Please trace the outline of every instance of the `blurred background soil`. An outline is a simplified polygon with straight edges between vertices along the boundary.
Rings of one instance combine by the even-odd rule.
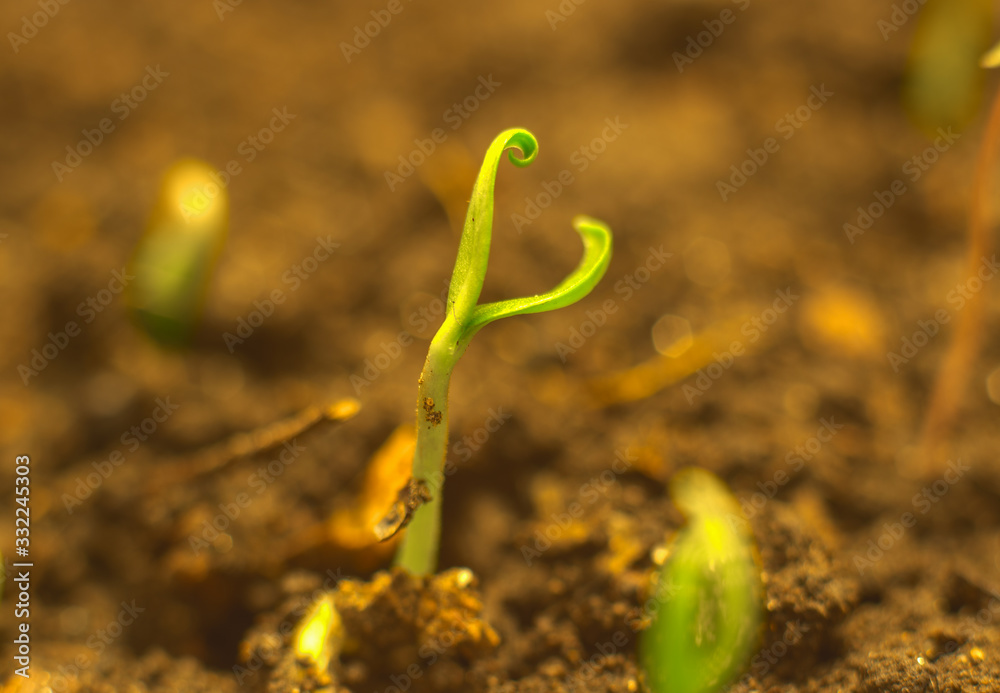
[[[402,641],[344,654],[341,684],[355,690],[389,690],[413,662],[428,674],[410,682],[415,690],[636,690],[634,611],[643,605],[652,553],[683,520],[667,500],[664,482],[680,467],[699,464],[721,475],[748,510],[766,575],[768,627],[739,691],[1000,691],[1000,520],[998,291],[985,280],[984,349],[973,365],[951,446],[919,475],[913,461],[930,390],[960,311],[970,186],[992,83],[980,88],[981,104],[948,136],[915,125],[900,102],[915,20],[888,2],[653,2],[245,2],[209,0],[143,3],[7,0],[0,10],[7,43],[0,52],[0,281],[5,299],[0,327],[0,481],[13,490],[15,455],[31,455],[32,680],[16,677],[10,643],[1,664],[10,690],[264,690],[263,672],[239,679],[240,643],[256,627],[279,621],[288,595],[317,587],[330,575],[368,580],[388,555],[301,545],[358,494],[367,461],[395,428],[413,419],[415,385],[454,260],[465,202],[486,146],[504,128],[528,127],[541,143],[537,161],[525,170],[500,164],[493,246],[483,301],[547,291],[574,267],[581,250],[569,220],[581,212],[605,220],[616,233],[612,266],[593,294],[570,309],[498,322],[477,335],[451,382],[452,473],[446,486],[441,568],[471,567],[499,645],[485,652],[449,651],[433,664]],[[164,170],[185,155],[230,171],[231,230],[190,349],[164,351],[136,329],[115,286],[147,222]],[[282,446],[196,476],[173,473],[213,444],[345,397],[362,402],[357,417],[297,435],[292,459],[267,472]],[[632,402],[595,402],[586,383],[657,358],[657,346],[679,357],[684,378]],[[0,546],[9,561],[14,549],[13,491],[0,495]],[[225,339],[279,290],[284,299],[239,344]],[[905,188],[869,226],[859,216],[896,182]],[[218,533],[204,531],[243,492],[253,497]],[[33,375],[22,369],[51,339],[66,344]],[[0,623],[8,644],[16,626],[8,579]],[[114,471],[86,494],[78,485],[114,456]],[[371,617],[385,634],[407,619],[390,608]],[[576,500],[586,511],[566,529],[554,519]],[[524,557],[546,530],[556,537],[536,561]],[[683,367],[684,346],[711,354],[705,362]],[[305,262],[322,243],[340,245],[321,262]],[[636,461],[600,483],[620,453]]]

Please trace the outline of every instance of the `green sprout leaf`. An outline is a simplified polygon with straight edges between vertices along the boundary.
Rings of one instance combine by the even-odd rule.
[[[752,536],[737,503],[723,482],[706,470],[689,467],[675,475],[670,484],[671,497],[689,521],[670,548],[670,555],[661,572],[656,593],[658,608],[651,625],[642,635],[639,645],[639,657],[647,688],[654,693],[710,693],[721,690],[743,669],[761,634],[763,589]]]
[[[432,499],[416,509],[395,562],[415,574],[431,574],[436,568],[440,527],[440,503],[447,438],[448,392],[452,370],[476,332],[488,323],[504,317],[552,310],[570,305],[587,295],[606,273],[612,250],[612,236],[609,228],[601,222],[584,216],[577,216],[572,223],[584,242],[584,255],[576,269],[551,291],[539,295],[478,305],[488,264],[494,208],[493,198],[496,176],[504,151],[512,147],[520,150],[520,157],[512,151],[507,155],[513,164],[522,167],[532,163],[538,152],[537,139],[525,129],[510,129],[501,133],[489,147],[474,187],[449,288],[448,310],[443,323],[431,342],[419,383],[417,409],[417,437],[412,479],[425,482]]]
[[[183,346],[197,323],[208,287],[228,232],[228,197],[225,189],[216,184],[216,170],[207,163],[194,159],[183,159],[174,164],[165,174],[157,203],[144,234],[134,249],[127,272],[135,277],[127,287],[127,301],[134,319],[151,338],[166,346]]]
[[[531,133],[522,129],[509,129],[497,136],[487,151],[481,169],[474,186],[449,288],[448,303],[451,310],[461,322],[466,320],[478,301],[486,274],[491,241],[494,206],[494,192],[496,176],[503,152],[510,147],[519,148],[522,154],[519,158],[513,151],[508,152],[509,160],[517,166],[524,167],[530,164],[537,155],[538,147],[537,141]]]
[[[991,43],[994,11],[992,0],[926,0],[926,6],[917,14],[903,82],[903,102],[910,116],[934,138],[937,129],[952,127],[963,130],[978,111],[986,76],[977,63]]]
[[[573,226],[581,236],[584,246],[584,255],[576,269],[551,291],[531,297],[511,299],[476,306],[462,339],[468,339],[483,326],[498,319],[515,315],[543,312],[553,310],[573,304],[589,293],[604,275],[611,258],[611,231],[603,222],[580,215],[573,220]]]

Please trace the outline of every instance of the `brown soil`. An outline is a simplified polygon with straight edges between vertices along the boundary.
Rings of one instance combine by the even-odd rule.
[[[914,20],[884,39],[876,23],[893,12],[887,2],[585,2],[550,27],[560,3],[399,2],[400,12],[347,62],[341,44],[391,3],[239,3],[179,0],[133,6],[97,0],[63,4],[27,42],[0,52],[0,280],[7,298],[0,330],[0,438],[4,488],[14,489],[15,455],[31,455],[31,679],[14,675],[14,588],[8,579],[0,621],[6,691],[222,691],[326,688],[356,691],[636,691],[636,650],[654,552],[683,521],[666,496],[665,480],[681,466],[700,465],[720,475],[748,510],[765,574],[767,626],[759,650],[733,691],[1000,691],[1000,473],[995,406],[985,383],[1000,363],[997,291],[986,282],[985,335],[949,449],[918,470],[920,425],[959,305],[950,293],[962,278],[968,193],[984,116],[979,114],[915,181],[901,167],[934,141],[909,123],[899,97]],[[512,125],[530,128],[540,140],[540,158],[524,171],[503,163],[498,178],[494,246],[483,301],[544,291],[573,267],[581,251],[568,222],[578,212],[604,219],[615,231],[615,255],[606,277],[591,296],[569,309],[499,322],[478,335],[455,373],[450,404],[453,472],[445,489],[441,576],[421,580],[388,571],[387,554],[304,541],[358,494],[367,461],[398,425],[413,418],[417,378],[438,303],[457,250],[456,224],[485,146]],[[188,154],[240,171],[230,180],[231,230],[194,344],[183,353],[163,351],[136,330],[111,286],[138,241],[165,168]],[[650,330],[664,314],[686,319],[712,363],[641,400],[595,407],[585,383],[655,357]],[[308,678],[288,656],[288,635],[311,596],[335,589],[347,637],[331,681]],[[361,413],[199,472],[198,466],[249,432],[348,396],[361,400]],[[907,189],[865,233],[849,241],[843,227],[900,178]],[[771,136],[780,147],[724,202],[716,186]],[[106,118],[115,126],[60,182],[51,165]],[[18,369],[72,320],[81,330],[25,385]],[[673,55],[727,10],[733,21],[681,72]],[[224,339],[277,289],[285,300],[231,353]],[[418,144],[428,147],[438,127],[446,138],[414,173],[390,185],[386,178]],[[10,0],[0,10],[0,27],[15,33],[40,9],[35,0]],[[302,280],[285,276],[328,237],[340,247]],[[2,495],[0,546],[12,571],[14,493]],[[275,110],[295,116],[259,152],[244,142],[273,121]],[[787,138],[777,123],[816,95],[830,93]],[[560,192],[530,225],[511,218],[545,190]],[[140,442],[128,432],[168,402],[176,409]],[[891,360],[923,326],[934,332],[905,364]],[[148,90],[133,109],[118,98],[145,78]],[[86,478],[111,464],[112,472],[91,490]],[[77,308],[92,297],[101,312]]]

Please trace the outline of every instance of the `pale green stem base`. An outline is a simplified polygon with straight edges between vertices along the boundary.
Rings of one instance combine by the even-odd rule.
[[[439,348],[442,342],[447,343],[450,339],[440,340],[436,337],[432,342],[419,382],[417,408],[417,434],[413,470],[413,477],[426,483],[433,499],[416,509],[394,562],[414,575],[429,575],[436,571],[440,536],[442,487],[444,482],[444,467],[448,438],[448,393],[452,368],[459,357],[451,350]]]

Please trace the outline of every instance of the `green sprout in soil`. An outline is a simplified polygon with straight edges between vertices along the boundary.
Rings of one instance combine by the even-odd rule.
[[[156,204],[144,234],[134,249],[127,273],[133,277],[127,285],[127,301],[134,320],[147,335],[163,346],[180,347],[187,343],[197,324],[212,275],[224,245],[228,229],[228,198],[225,188],[218,185],[216,170],[208,163],[195,159],[183,159],[174,164],[165,174]]]
[[[721,690],[744,668],[761,635],[763,587],[752,534],[739,506],[724,483],[708,471],[696,468],[680,470],[671,480],[670,491],[675,504],[687,519],[687,524],[670,547],[669,555],[659,575],[655,596],[658,606],[649,628],[643,632],[639,644],[639,659],[646,688],[654,693],[710,693]]]
[[[498,135],[488,149],[473,190],[449,288],[446,317],[430,344],[425,364],[419,380],[417,412],[417,436],[412,475],[414,484],[425,485],[434,492],[422,496],[427,501],[415,509],[395,563],[416,575],[432,574],[436,569],[440,529],[441,493],[448,432],[448,393],[452,371],[474,335],[486,324],[505,317],[553,310],[573,304],[588,294],[603,276],[609,264],[612,250],[611,231],[602,222],[583,216],[576,217],[572,224],[583,240],[584,255],[576,269],[551,291],[533,296],[478,305],[488,263],[492,230],[494,185],[502,154],[508,147],[520,150],[520,157],[512,151],[507,155],[514,165],[524,168],[534,160],[539,148],[535,137],[525,129],[509,129]]]

